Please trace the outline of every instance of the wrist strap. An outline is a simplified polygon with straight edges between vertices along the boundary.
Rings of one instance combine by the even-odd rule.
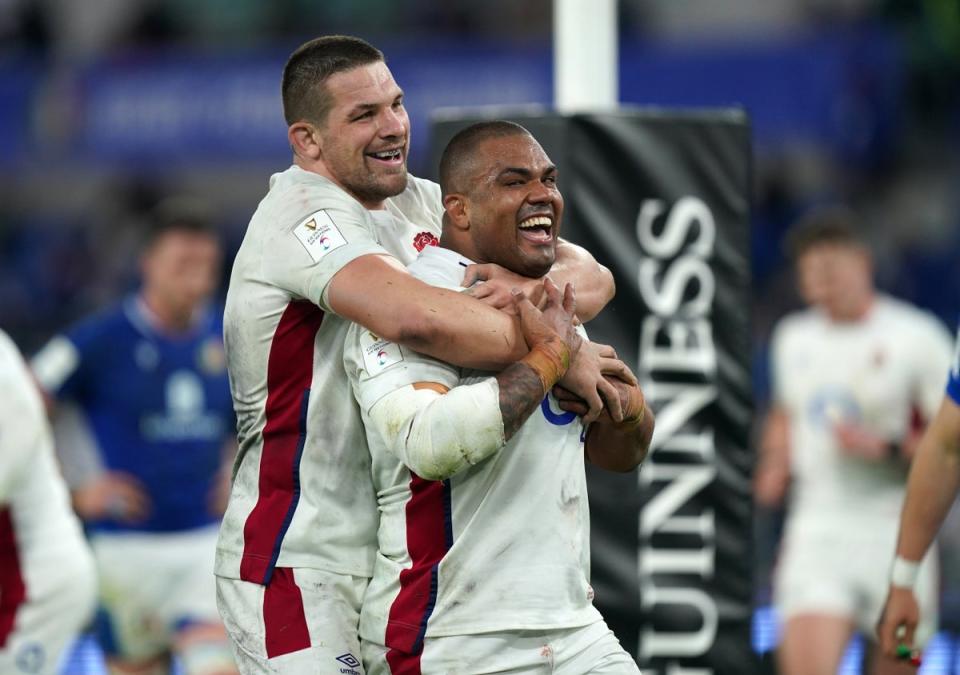
[[[895,587],[912,590],[916,583],[920,569],[920,562],[911,561],[897,555],[894,560],[890,575],[890,584]]]
[[[520,361],[532,369],[540,380],[545,394],[549,391],[566,372],[570,363],[570,354],[567,345],[557,336],[534,346]]]
[[[646,408],[644,398],[642,393],[638,386],[631,386],[628,390],[628,399],[623,409],[624,419],[615,426],[619,429],[626,430],[633,430],[639,427],[642,423],[645,417]]]

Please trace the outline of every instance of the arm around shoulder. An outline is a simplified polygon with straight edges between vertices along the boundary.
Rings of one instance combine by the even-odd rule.
[[[575,284],[577,299],[577,316],[584,322],[591,320],[613,299],[616,289],[613,275],[609,269],[597,262],[593,255],[584,248],[561,239],[557,246],[556,260],[549,274],[561,289],[568,282]]]
[[[343,267],[331,280],[327,292],[328,305],[338,314],[367,328],[378,335],[444,361],[466,367],[497,370],[523,356],[527,349],[516,320],[462,294],[428,285],[415,278],[393,257],[382,255],[367,255],[358,258]]]

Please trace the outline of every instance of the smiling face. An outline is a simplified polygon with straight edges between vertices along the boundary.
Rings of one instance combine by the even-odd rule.
[[[839,321],[859,320],[869,307],[873,294],[872,266],[869,254],[862,246],[846,243],[820,243],[809,248],[798,257],[796,266],[798,283],[801,296],[810,305],[822,308],[833,319]]]
[[[563,211],[563,198],[557,186],[557,169],[538,142],[526,133],[489,138],[478,144],[470,160],[470,178],[464,193],[452,197],[462,199],[463,207],[461,221],[458,226],[467,228],[472,251],[460,251],[478,262],[493,262],[524,276],[539,277],[547,273],[555,260],[557,239]]]
[[[316,129],[319,157],[314,170],[331,179],[349,192],[368,208],[381,208],[384,199],[401,193],[407,185],[407,157],[410,133],[409,119],[403,104],[403,93],[384,62],[379,61],[331,75],[324,84],[331,102],[331,106],[322,125]]]

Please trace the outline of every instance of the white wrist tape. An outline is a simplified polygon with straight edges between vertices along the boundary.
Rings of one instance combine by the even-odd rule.
[[[380,433],[389,450],[417,475],[428,480],[444,480],[466,467],[480,462],[505,445],[503,422],[499,401],[499,386],[495,378],[491,377],[476,384],[455,387],[444,394],[428,389],[414,389],[411,385],[401,388],[381,398],[370,410],[369,417]]]
[[[913,589],[916,583],[920,569],[920,563],[908,560],[898,555],[894,560],[890,575],[890,584],[895,587],[907,589]]]

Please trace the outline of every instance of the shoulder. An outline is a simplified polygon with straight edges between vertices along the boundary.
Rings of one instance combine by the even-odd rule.
[[[336,223],[338,213],[342,217],[345,212],[361,221],[366,221],[366,211],[360,203],[339,186],[321,175],[293,166],[283,172],[275,175],[271,178],[271,187],[254,217],[252,222],[259,226],[284,231],[291,229],[324,211]]]
[[[56,337],[64,338],[79,347],[86,347],[104,340],[112,340],[120,337],[131,329],[132,323],[127,311],[126,301],[113,305],[79,320]]]
[[[443,212],[440,186],[433,181],[409,175],[406,189],[400,194],[389,199],[403,214],[416,222],[421,220],[420,214],[430,216],[430,220],[439,219]],[[433,224],[428,222],[423,225]]]
[[[0,329],[0,374],[5,380],[9,373],[13,372],[18,367],[22,360],[20,353],[14,342],[6,332]]]
[[[951,342],[951,334],[945,325],[931,312],[900,299],[885,295],[881,295],[877,300],[877,310],[884,322],[890,324],[891,329],[942,342]]]
[[[816,332],[823,323],[823,317],[813,309],[805,309],[788,314],[781,318],[774,326],[771,338],[772,343],[781,343],[791,340],[802,339],[806,336]]]
[[[13,406],[27,405],[33,408],[38,408],[39,395],[32,383],[29,375],[27,366],[20,351],[9,335],[0,330],[0,382],[5,398],[5,408],[8,413]]]

